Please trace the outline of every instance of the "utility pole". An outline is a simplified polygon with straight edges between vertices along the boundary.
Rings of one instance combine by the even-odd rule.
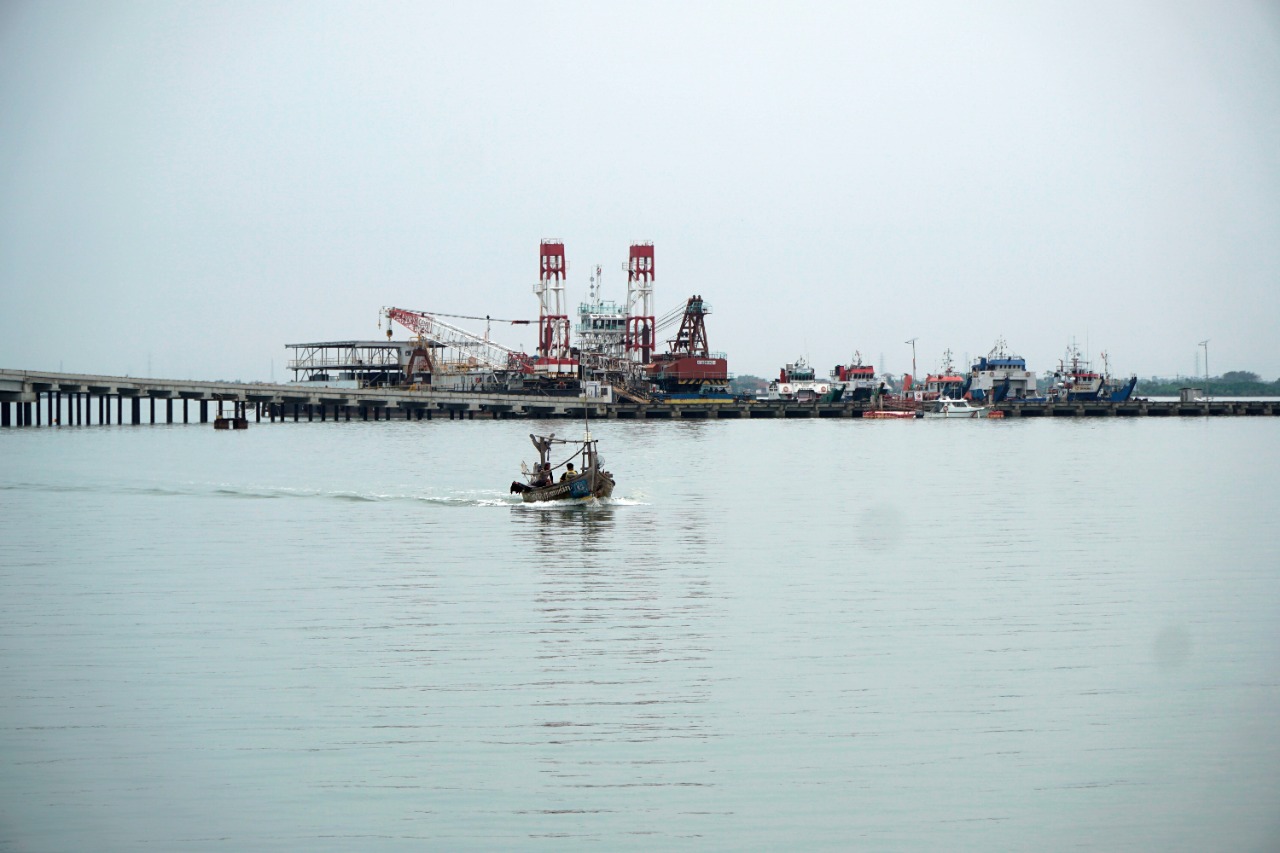
[[[919,338],[913,338],[903,343],[911,344],[913,353],[912,360],[912,382],[914,385],[916,378],[916,342]],[[904,392],[911,389],[903,388]]]
[[[1211,397],[1209,390],[1210,373],[1209,368],[1208,343],[1210,341],[1207,339],[1200,342],[1200,346],[1204,348],[1205,354],[1204,362],[1205,372],[1205,396],[1207,399]]]

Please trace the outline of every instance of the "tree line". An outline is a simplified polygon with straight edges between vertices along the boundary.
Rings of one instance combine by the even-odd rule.
[[[1137,394],[1160,396],[1176,396],[1183,387],[1201,388],[1208,396],[1280,396],[1280,379],[1269,382],[1262,380],[1258,374],[1250,371],[1228,371],[1219,376],[1210,377],[1207,381],[1204,377],[1187,377],[1169,378],[1153,377],[1139,380],[1136,390]]]

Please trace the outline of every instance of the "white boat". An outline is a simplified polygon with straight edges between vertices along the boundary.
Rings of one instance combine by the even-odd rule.
[[[986,407],[975,406],[968,400],[942,397],[926,404],[923,413],[923,418],[981,418],[987,413]]]
[[[833,402],[840,400],[845,388],[843,383],[818,380],[813,369],[804,358],[800,358],[794,363],[789,363],[781,369],[778,379],[771,381],[766,392],[758,396],[758,400],[771,401],[785,400],[802,403]]]

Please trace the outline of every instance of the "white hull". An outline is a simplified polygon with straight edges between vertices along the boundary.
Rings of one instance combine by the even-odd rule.
[[[981,418],[987,413],[986,407],[976,407],[966,400],[941,399],[934,402],[923,411],[923,418]]]

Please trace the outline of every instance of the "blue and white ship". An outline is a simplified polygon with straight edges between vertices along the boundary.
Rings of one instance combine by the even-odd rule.
[[[1035,372],[1027,370],[1025,360],[1021,355],[1008,354],[1006,341],[1001,337],[988,355],[979,358],[970,369],[967,390],[971,400],[994,405],[1008,399],[1031,399],[1037,397],[1037,382]]]

